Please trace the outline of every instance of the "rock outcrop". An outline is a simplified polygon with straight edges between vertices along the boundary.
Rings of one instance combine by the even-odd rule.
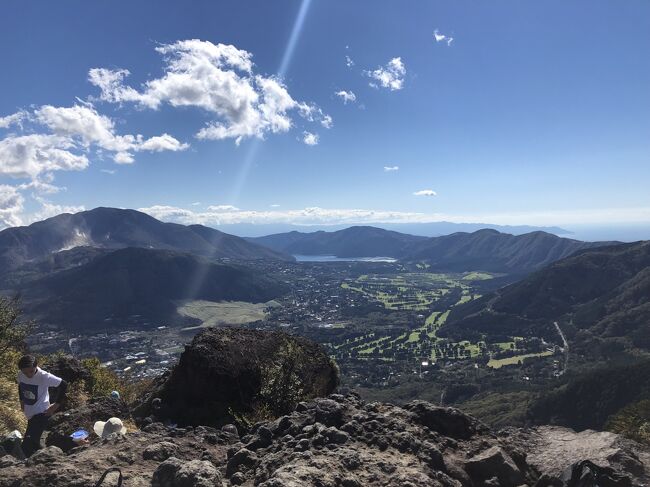
[[[80,361],[70,355],[57,355],[56,357],[43,365],[42,368],[70,383],[74,383],[83,380],[87,380],[91,377],[89,371],[84,367]]]
[[[524,449],[527,455],[528,462],[542,473],[558,477],[577,460],[589,460],[600,466],[610,467],[617,471],[624,472],[638,485],[650,485],[650,448],[647,447],[614,433],[589,430],[578,432],[568,428],[555,426],[542,426],[528,429],[508,428],[501,431],[498,435],[510,445],[517,445]]]
[[[34,456],[27,463],[9,464],[0,471],[0,487],[28,487],[46,485],[53,487],[93,485],[105,469],[116,466],[123,471],[125,486],[224,486],[301,487],[315,485],[326,487],[355,487],[376,485],[401,487],[438,486],[450,487],[491,485],[504,487],[533,486],[538,474],[521,452],[496,436],[484,425],[452,408],[442,408],[420,401],[412,403],[403,408],[387,404],[362,402],[355,394],[335,395],[299,403],[294,411],[275,420],[256,424],[248,434],[240,437],[232,425],[219,429],[204,426],[176,428],[154,423],[135,433],[94,440],[90,446],[73,448],[67,456],[58,447],[50,447]],[[446,428],[453,423],[453,432]]]
[[[201,425],[218,426],[248,417],[286,414],[301,400],[325,396],[333,392],[338,383],[338,370],[319,345],[299,337],[295,337],[279,332],[227,328],[223,329],[208,329],[196,335],[182,354],[177,365],[168,376],[159,380],[155,390],[135,409],[134,414],[141,424],[148,418],[158,421],[167,421],[180,425]]]

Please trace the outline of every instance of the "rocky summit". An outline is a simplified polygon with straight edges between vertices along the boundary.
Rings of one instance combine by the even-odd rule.
[[[270,487],[351,487],[374,486],[415,487],[474,487],[565,486],[554,470],[560,464],[586,458],[573,456],[578,452],[569,441],[565,442],[564,450],[548,454],[553,461],[548,460],[550,471],[544,472],[544,458],[539,449],[541,432],[497,435],[482,423],[454,408],[438,407],[424,401],[414,401],[402,407],[380,403],[365,403],[355,393],[344,395],[335,394],[298,404],[294,411],[275,420],[254,425],[248,433],[242,435],[232,423],[219,428],[202,426],[184,427],[152,423],[137,431],[93,440],[90,445],[74,448],[66,455],[60,447],[50,446],[40,451],[24,463],[5,455],[0,460],[0,487],[93,487],[106,469],[116,467],[122,472],[125,487],[224,487],[236,485]],[[616,485],[643,485],[648,479],[647,470],[631,450],[620,452],[620,445],[611,458],[629,456],[636,470]],[[557,440],[580,440],[575,433],[564,429]],[[115,486],[117,473],[110,473],[102,485]],[[553,433],[547,431],[544,441],[549,441]]]
[[[281,487],[361,487],[370,486],[419,487],[574,487],[562,475],[576,463],[587,459],[607,470],[612,487],[648,486],[650,455],[638,444],[609,433],[587,432],[576,433],[565,428],[510,429],[495,433],[483,423],[457,409],[415,400],[403,406],[376,402],[366,403],[354,391],[345,395],[333,393],[338,381],[337,368],[317,344],[281,333],[231,329],[205,330],[196,336],[172,371],[159,379],[135,408],[127,406],[120,398],[94,398],[76,408],[56,413],[51,420],[45,447],[23,462],[0,448],[0,487],[80,487],[115,486],[121,474],[124,487],[219,487],[240,486]],[[116,416],[122,418],[129,427],[126,435],[114,434],[102,439],[92,434],[89,444],[78,446],[69,439],[69,433],[81,427],[91,432],[93,423]],[[69,377],[83,375],[73,364],[61,359],[52,366],[69,372]],[[113,470],[100,482],[107,469]]]

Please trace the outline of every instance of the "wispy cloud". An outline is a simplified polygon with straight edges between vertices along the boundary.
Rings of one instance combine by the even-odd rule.
[[[447,46],[450,46],[454,39],[455,38],[440,33],[438,29],[435,29],[435,30],[433,35],[436,42],[436,43],[443,42],[447,44]]]
[[[428,189],[424,190],[422,190],[414,192],[413,195],[418,196],[437,196],[437,194],[435,191]]]
[[[209,211],[220,212],[226,212],[239,211],[239,208],[236,207],[232,205],[212,205],[207,207],[208,212]]]
[[[21,110],[15,113],[4,117],[0,117],[0,128],[8,128],[13,125],[21,126],[22,121],[28,117],[28,112]]]
[[[349,55],[346,55],[345,58],[346,62],[346,66],[349,68],[353,67],[355,64],[355,63]]]
[[[378,88],[379,87],[386,88],[392,91],[401,90],[403,87],[404,81],[404,77],[406,73],[406,68],[400,57],[397,57],[390,60],[385,66],[381,66],[373,71],[367,71],[364,73],[375,81],[369,82],[372,87]]]
[[[117,172],[115,170],[105,169],[100,169],[100,173],[101,172],[111,175],[113,175]]]
[[[395,172],[399,170],[399,166],[384,166],[383,168],[385,172]]]
[[[342,90],[334,93],[342,100],[344,104],[347,104],[348,102],[353,103],[356,101],[356,96],[352,91],[348,91]]]

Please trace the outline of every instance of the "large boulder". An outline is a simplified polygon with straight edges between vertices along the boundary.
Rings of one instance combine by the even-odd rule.
[[[135,418],[172,422],[181,426],[192,425],[220,426],[237,421],[248,414],[277,416],[289,413],[298,402],[332,393],[338,385],[338,369],[320,346],[304,338],[291,336],[281,332],[230,328],[220,329],[207,329],[197,334],[182,354],[178,363],[167,378],[159,383],[152,392],[134,411]]]
[[[415,400],[405,405],[404,408],[412,413],[416,422],[446,436],[457,439],[467,439],[475,435],[489,432],[489,428],[478,420],[468,415],[457,409],[449,407],[439,407],[425,401]]]
[[[160,465],[154,473],[151,483],[152,487],[219,487],[223,485],[220,474],[213,464],[208,461],[195,460],[187,461],[183,461],[175,457],[171,457]]]
[[[48,427],[49,432],[46,439],[46,445],[52,445],[60,448],[66,452],[77,446],[70,437],[70,434],[79,429],[84,429],[93,435],[93,426],[96,421],[105,421],[112,417],[118,417],[124,422],[132,419],[127,405],[123,400],[110,397],[97,398],[92,399],[87,403],[77,408],[55,414],[50,420]]]

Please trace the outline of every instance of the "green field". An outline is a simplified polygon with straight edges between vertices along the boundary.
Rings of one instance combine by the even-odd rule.
[[[340,287],[361,293],[372,299],[382,303],[386,309],[397,311],[401,310],[428,311],[431,306],[454,287],[462,290],[463,294],[462,302],[466,302],[479,296],[472,295],[470,286],[467,279],[461,275],[429,273],[421,273],[410,273],[395,275],[362,275],[355,280],[342,283]],[[488,278],[489,274],[482,273],[483,278]]]
[[[487,363],[488,367],[496,368],[497,369],[503,366],[517,364],[527,358],[534,357],[545,357],[553,355],[554,352],[550,351],[545,351],[538,353],[533,353],[521,355],[500,359],[492,359]]]
[[[220,325],[239,325],[253,322],[265,319],[267,315],[266,309],[270,307],[278,306],[278,302],[272,301],[265,303],[231,302],[215,302],[199,300],[177,302],[177,312],[182,316],[199,319],[203,323],[196,327],[185,328],[185,330],[202,328]]]
[[[422,325],[396,336],[384,335],[379,331],[375,331],[335,346],[339,353],[347,353],[358,358],[373,358],[387,360],[398,358],[422,359],[427,358],[433,361],[444,359],[466,359],[495,354],[501,351],[511,350],[520,355],[510,358],[490,360],[489,366],[496,368],[510,364],[515,364],[528,357],[553,355],[550,351],[537,354],[526,353],[526,349],[519,349],[517,341],[522,341],[522,337],[513,337],[511,341],[488,344],[482,340],[475,343],[468,341],[452,342],[438,337],[437,332],[445,323],[452,308],[481,297],[473,287],[472,282],[493,278],[493,275],[483,272],[472,272],[460,274],[446,274],[421,272],[396,275],[363,275],[354,280],[350,279],[340,286],[345,289],[363,294],[367,297],[380,303],[388,310],[421,312]],[[437,302],[452,291],[460,294],[455,303],[450,303],[445,311],[434,310]]]

